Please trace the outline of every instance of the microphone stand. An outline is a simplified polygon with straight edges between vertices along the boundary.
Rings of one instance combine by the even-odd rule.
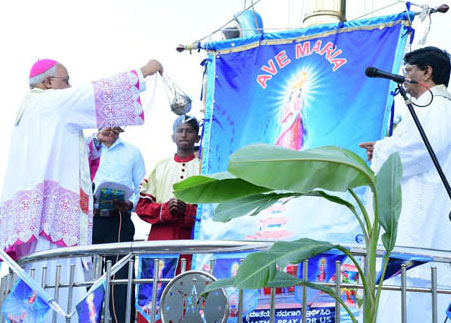
[[[434,151],[427,137],[414,109],[410,99],[407,97],[407,93],[402,85],[398,83],[397,86],[406,104],[419,131],[423,141],[427,149],[436,169],[447,192],[451,200],[451,188],[449,183],[442,169]],[[449,215],[451,222],[451,212]]]

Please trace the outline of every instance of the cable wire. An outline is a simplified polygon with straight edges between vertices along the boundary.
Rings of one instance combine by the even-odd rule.
[[[252,2],[251,5],[250,5],[236,15],[235,16],[220,27],[215,30],[206,36],[199,39],[192,43],[192,45],[195,45],[208,38],[220,31],[225,27],[232,22],[237,18],[243,14],[243,13],[251,8],[252,8],[257,4],[263,0],[257,0],[256,2]]]
[[[220,27],[215,30],[207,35],[191,43],[191,45],[185,46],[184,50],[185,49],[189,50],[196,49],[200,49],[200,43],[204,40],[211,37],[218,32],[219,32],[225,27],[232,22],[246,11],[252,8],[255,13],[255,5],[263,0],[258,0],[254,2],[254,1],[242,11],[237,14]],[[355,18],[351,19],[347,21],[352,21],[357,20],[363,18],[367,16],[391,7],[400,3],[402,3],[407,7],[406,1],[398,0],[398,1],[364,14]],[[285,28],[280,28],[275,27],[271,28],[265,28],[266,31],[271,31],[284,30],[286,31],[299,29],[301,27]],[[246,29],[246,31],[261,31],[261,28],[255,28],[253,29]],[[412,3],[410,4],[417,7],[422,7],[417,4]],[[412,24],[410,16],[408,16],[409,23]]]
[[[405,2],[401,0],[399,0],[395,2],[385,6],[369,12],[357,17],[350,20],[351,21],[360,19],[373,14],[375,13],[391,7],[392,6],[397,5],[399,3],[404,3],[405,5]]]
[[[143,105],[142,103],[144,114],[147,115],[153,106],[155,101],[157,85],[158,81],[158,73],[156,73],[152,76],[145,78],[146,86],[147,90],[140,96],[143,98]],[[151,89],[151,91],[148,90]]]
[[[429,93],[430,93],[431,97],[430,101],[426,104],[424,105],[420,105],[415,103],[411,101],[411,103],[415,106],[422,108],[429,106],[433,101],[434,97],[433,93],[429,87],[423,83],[422,82],[418,82],[418,84],[425,88]]]
[[[112,301],[113,313],[115,321],[115,323],[119,323],[118,319],[117,318],[115,303],[114,294],[114,290],[115,284],[112,285],[111,295]],[[122,219],[122,211],[119,210],[119,214],[120,218],[119,219],[118,238],[118,243],[121,242],[121,237]],[[117,263],[119,259],[119,254],[118,256],[117,254],[115,263]],[[112,278],[114,280],[116,276],[116,274],[114,274]]]

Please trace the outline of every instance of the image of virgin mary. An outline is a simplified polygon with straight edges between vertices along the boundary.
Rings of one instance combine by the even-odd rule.
[[[300,150],[307,139],[307,129],[305,121],[304,108],[303,88],[308,78],[308,74],[304,72],[301,72],[292,86],[292,89],[288,101],[281,110],[280,119],[280,125],[281,129],[279,137],[276,141],[276,145],[281,146],[295,150]]]

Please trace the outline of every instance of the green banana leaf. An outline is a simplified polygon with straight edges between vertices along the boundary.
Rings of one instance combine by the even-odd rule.
[[[285,190],[304,194],[319,188],[332,191],[345,191],[351,188],[368,185],[374,190],[374,173],[361,158],[350,151],[339,147],[329,146],[300,151],[294,151],[286,148],[264,144],[246,146],[232,154],[229,160],[228,171],[236,176],[256,185],[278,190]]]
[[[254,185],[227,172],[223,172],[205,176],[193,176],[173,185],[174,194],[177,198],[189,203],[217,203],[231,200],[259,193],[270,191],[270,189]]]
[[[288,242],[276,242],[269,250],[260,252],[252,253],[248,255],[240,266],[234,280],[236,287],[242,289],[252,289],[263,288],[268,282],[273,280],[276,274],[276,265],[283,269],[288,263],[297,264],[316,255],[334,248],[337,246],[327,242],[318,241],[305,238]]]
[[[271,192],[273,193],[261,194],[257,194],[221,203],[217,206],[214,212],[213,220],[219,222],[226,222],[231,220],[231,219],[247,215],[252,216],[256,215],[263,210],[273,205],[281,199],[285,198],[289,198],[295,196],[299,196],[299,194],[293,193],[281,193]]]
[[[217,289],[222,288],[234,287],[234,277],[228,277],[230,278],[226,278],[215,281],[208,284],[202,293],[202,295]]]
[[[401,213],[402,197],[401,187],[402,167],[399,153],[393,153],[382,166],[376,177],[376,186],[379,221],[385,232],[382,236],[382,241],[387,252],[391,252],[395,246],[397,234],[398,221]]]
[[[274,277],[271,281],[268,282],[266,287],[275,288],[286,288],[298,285],[302,283],[302,280],[287,273],[281,271],[277,271]]]
[[[345,206],[354,214],[361,225],[362,229],[366,235],[365,226],[357,213],[353,204],[337,196],[332,195],[325,192],[317,190],[306,194],[287,192],[276,192],[257,194],[233,200],[220,203],[214,211],[213,220],[219,222],[226,222],[231,220],[231,219],[247,215],[254,216],[265,209],[273,205],[277,202],[283,199],[288,199],[302,196],[321,197],[338,204]]]

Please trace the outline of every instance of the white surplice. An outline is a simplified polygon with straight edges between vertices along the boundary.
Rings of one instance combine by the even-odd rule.
[[[412,117],[408,115],[400,123],[395,130],[393,136],[377,142],[374,147],[372,167],[376,173],[388,157],[394,152],[400,152],[403,174],[401,182],[402,188],[402,208],[398,226],[396,245],[401,246],[447,250],[451,251],[451,223],[448,217],[451,207],[451,202],[423,142]],[[416,113],[437,156],[443,170],[447,177],[451,180],[451,127],[449,123],[451,119],[451,95],[444,85],[437,85],[431,89],[434,95],[432,104],[423,108],[415,107]],[[409,283],[425,286],[430,286],[431,266],[438,266],[438,285],[450,288],[451,284],[451,266],[447,264],[425,264],[412,269],[407,272]],[[410,310],[408,322],[431,322],[431,299],[430,294],[408,294],[408,306]],[[381,299],[378,323],[400,322],[400,317],[394,314],[400,313],[400,308],[393,308],[395,304],[400,304],[400,292],[384,292]],[[451,301],[451,297],[439,296],[439,321],[444,318],[445,306]],[[425,105],[431,100],[430,92],[425,92],[416,103],[420,105]],[[399,278],[386,280],[386,284],[399,283]],[[423,303],[423,309],[413,304]]]
[[[140,69],[119,74],[82,86],[58,90],[49,90],[33,89],[25,97],[12,136],[11,147],[0,206],[0,246],[16,259],[33,252],[49,248],[48,240],[52,246],[74,246],[90,244],[92,231],[92,193],[87,154],[82,130],[114,126],[141,125],[145,121],[139,95],[145,88],[145,83]],[[62,268],[62,281],[68,281],[69,268]],[[77,261],[76,270],[82,272],[81,261]]]

